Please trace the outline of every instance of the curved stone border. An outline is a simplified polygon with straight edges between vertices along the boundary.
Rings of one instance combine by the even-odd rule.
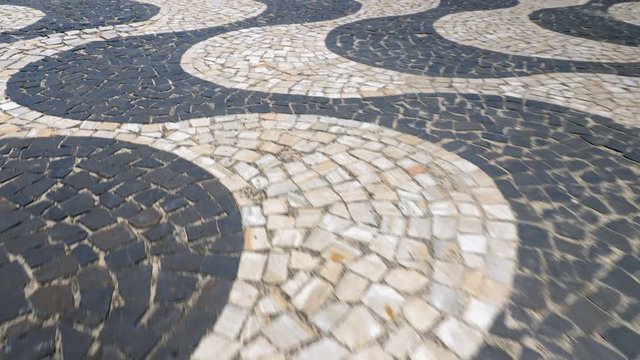
[[[243,220],[247,228],[245,248],[239,277],[247,283],[237,287],[237,306],[225,309],[213,335],[204,340],[195,358],[207,358],[240,345],[246,354],[263,347],[292,358],[304,344],[309,344],[301,353],[322,354],[326,345],[341,353],[366,352],[386,343],[386,351],[401,357],[431,338],[437,337],[463,359],[474,355],[482,344],[482,337],[507,299],[514,265],[517,234],[510,208],[491,180],[472,164],[423,140],[372,125],[324,117],[265,115],[259,116],[216,117],[208,128],[213,137],[207,137],[201,129],[193,140],[195,152],[213,153],[213,160],[231,172],[223,181],[234,184],[236,191],[253,194],[242,201]],[[168,136],[177,138],[186,137],[188,127]],[[258,289],[258,298],[251,301],[252,287]],[[235,337],[225,331],[232,326],[237,330]],[[449,335],[459,331],[462,338]],[[264,343],[265,337],[273,346]]]
[[[241,216],[234,198],[219,181],[202,169],[170,153],[122,141],[92,137],[54,137],[0,140],[0,287],[0,353],[10,358],[39,358],[47,356],[71,358],[172,357],[186,358],[206,331],[215,323],[228,298],[232,282],[236,278],[242,247]]]
[[[623,21],[640,27],[640,2],[625,2],[610,6],[608,9],[608,13],[612,16],[618,20]]]
[[[46,15],[39,10],[24,6],[10,5],[0,5],[0,33],[19,29],[30,25],[38,21]]]
[[[579,38],[546,29],[529,20],[529,14],[540,9],[557,8],[584,3],[584,0],[548,0],[544,1],[522,1],[516,6],[504,9],[500,9],[457,13],[445,16],[436,21],[433,26],[439,34],[449,40],[462,45],[475,47],[492,51],[523,56],[548,58],[579,61],[624,63],[625,62],[637,62],[640,57],[640,48],[632,46],[627,46],[593,40],[586,38]],[[581,26],[576,21],[573,26]],[[594,25],[589,23],[590,29]]]
[[[122,136],[130,140],[167,149],[197,163],[214,174],[231,190],[240,205],[245,229],[245,248],[239,270],[240,283],[236,283],[231,294],[231,305],[226,307],[212,334],[203,341],[195,357],[215,354],[222,356],[238,349],[237,337],[241,335],[248,353],[261,346],[293,355],[300,346],[314,342],[334,344],[346,352],[383,352],[373,343],[387,344],[386,352],[432,351],[453,352],[467,359],[477,351],[493,319],[507,300],[514,267],[517,233],[510,209],[493,182],[474,165],[428,142],[374,125],[314,116],[265,115],[233,116],[194,120],[183,125],[165,126],[168,131],[162,139],[156,139],[154,126],[148,126],[136,137]],[[348,319],[362,316],[377,331],[369,337],[360,337],[358,324]],[[52,133],[104,136],[109,133],[76,129]],[[325,318],[336,311],[346,316],[344,324],[336,319],[328,325]],[[434,344],[435,337],[447,344],[449,351]],[[451,332],[460,331],[463,338],[451,337]],[[266,338],[272,342],[271,347],[260,342]],[[413,341],[399,341],[409,334]],[[280,326],[294,326],[285,332]]]
[[[539,10],[530,14],[529,18],[538,25],[547,29],[572,36],[615,44],[630,46],[640,46],[640,26],[619,20],[607,14],[608,8],[618,3],[630,1],[628,0],[591,0],[585,4],[561,8],[547,9]]]

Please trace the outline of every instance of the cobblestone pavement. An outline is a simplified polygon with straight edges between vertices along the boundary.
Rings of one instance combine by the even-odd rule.
[[[627,1],[545,0],[541,1],[415,0],[191,0],[29,1],[0,0],[0,359],[484,359],[638,359],[640,355],[640,113],[640,3]]]

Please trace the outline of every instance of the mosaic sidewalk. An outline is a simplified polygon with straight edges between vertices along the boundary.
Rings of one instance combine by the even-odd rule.
[[[640,359],[640,2],[609,0],[241,0],[229,2],[218,0],[0,0],[0,359],[394,359],[431,360]]]

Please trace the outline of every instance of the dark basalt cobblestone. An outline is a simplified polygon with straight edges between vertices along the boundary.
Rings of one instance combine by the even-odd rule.
[[[231,194],[217,180],[200,168],[174,155],[143,146],[108,139],[55,137],[0,141],[0,342],[0,359],[34,359],[43,357],[86,358],[187,358],[201,337],[215,322],[228,297],[231,283],[236,277],[243,241],[239,211]],[[196,238],[189,236],[190,231],[204,226],[208,229]]]
[[[0,0],[0,5],[18,5],[33,8],[44,12],[46,16],[33,24],[17,30],[0,33],[0,43],[10,43],[15,41],[24,40],[46,35],[73,30],[80,30],[101,27],[99,26],[117,25],[147,20],[158,13],[159,7],[131,0],[85,0],[81,1],[65,0]]]
[[[446,15],[460,12],[506,8],[517,5],[516,0],[503,0],[488,2],[480,0],[461,1],[453,0],[443,0],[437,8],[416,14],[369,19],[343,25],[331,31],[327,37],[326,44],[331,51],[351,60],[370,65],[413,74],[451,77],[482,78],[523,76],[557,72],[570,73],[579,72],[613,74],[640,77],[640,62],[628,63],[607,63],[561,60],[513,55],[496,52],[458,44],[439,35],[433,26],[434,22]],[[617,35],[619,40],[638,41],[640,34],[637,29],[632,29],[627,32],[619,31]],[[598,19],[598,26],[593,26],[593,22],[580,24],[585,27],[599,28],[603,20]],[[583,20],[574,20],[573,24]]]
[[[629,46],[640,46],[640,26],[635,25],[627,22],[617,20],[607,13],[608,9],[612,6],[621,3],[630,2],[630,0],[594,0],[585,4],[576,6],[544,9],[536,11],[530,14],[529,18],[535,23],[540,26],[547,29],[569,35],[600,41]]]

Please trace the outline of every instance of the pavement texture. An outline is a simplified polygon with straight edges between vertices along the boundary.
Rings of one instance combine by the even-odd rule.
[[[608,0],[357,0],[85,0],[0,0],[0,359],[390,359],[433,360],[640,359],[640,2]]]

